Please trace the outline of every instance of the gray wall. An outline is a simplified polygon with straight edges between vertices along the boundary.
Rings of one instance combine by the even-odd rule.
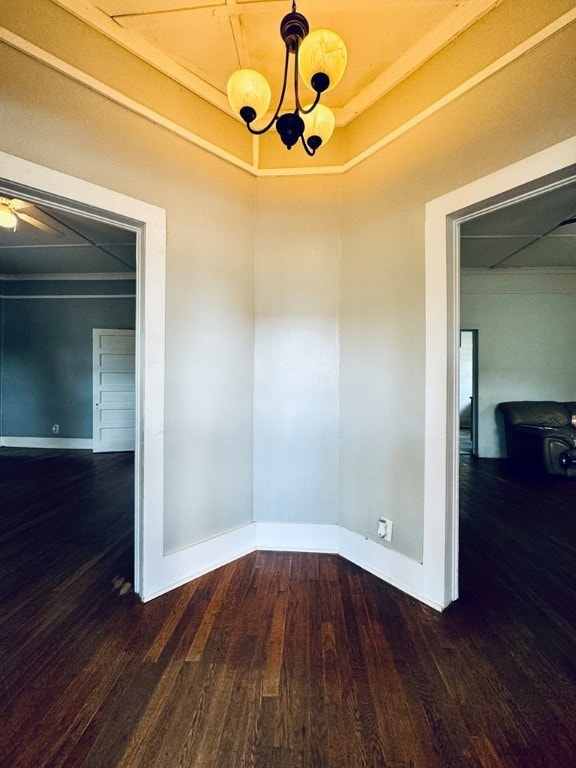
[[[135,329],[135,281],[51,281],[4,281],[0,309],[3,331],[2,335],[0,379],[1,433],[2,437],[54,437],[52,425],[59,424],[59,438],[92,438],[92,328]]]
[[[461,281],[461,322],[464,327],[478,329],[479,375],[478,398],[479,403],[478,450],[480,456],[492,458],[506,456],[502,430],[496,418],[496,407],[499,402],[511,400],[575,400],[576,386],[573,348],[576,335],[576,273],[548,273],[468,274],[464,272]]]

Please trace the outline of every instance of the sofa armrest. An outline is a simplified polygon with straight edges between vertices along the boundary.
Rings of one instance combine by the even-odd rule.
[[[567,474],[560,464],[560,454],[576,447],[576,431],[571,427],[552,427],[529,425],[507,425],[506,433],[507,457],[519,467],[527,471],[531,468],[540,468],[551,474]]]
[[[555,436],[553,435],[542,439],[542,457],[546,471],[550,474],[572,476],[576,475],[576,467],[572,465],[572,461],[566,462],[566,456],[573,456],[576,451],[576,445],[574,441],[562,436]]]

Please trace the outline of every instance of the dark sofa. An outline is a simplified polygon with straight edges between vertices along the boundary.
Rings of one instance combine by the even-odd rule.
[[[576,476],[576,401],[563,402],[551,401],[511,401],[498,404],[498,410],[503,418],[507,455],[517,468],[527,471],[537,470],[555,475]]]

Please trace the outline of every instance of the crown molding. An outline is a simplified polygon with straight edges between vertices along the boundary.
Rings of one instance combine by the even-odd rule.
[[[204,80],[199,76],[177,62],[140,36],[123,27],[93,5],[85,0],[51,0],[53,2],[118,44],[178,83],[226,113],[232,115],[226,96]]]
[[[343,172],[357,165],[405,133],[424,121],[492,76],[576,21],[576,7],[545,27],[482,70],[449,92],[413,117],[353,158],[342,168]]]
[[[405,79],[473,24],[504,0],[471,0],[458,8],[407,51],[357,95],[346,105],[334,111],[337,116],[337,124],[344,126],[375,103],[385,94]]]
[[[462,267],[460,271],[462,275],[469,276],[487,276],[491,277],[498,276],[513,276],[546,275],[571,274],[576,274],[576,267],[520,267],[517,266],[513,267]]]
[[[41,48],[33,44],[3,27],[0,27],[0,41],[1,41],[110,100],[195,145],[248,172],[253,172],[253,166],[240,159],[209,141],[129,97]]]
[[[136,280],[136,272],[128,273],[86,273],[40,274],[0,274],[0,280],[8,282],[51,281],[117,281]]]

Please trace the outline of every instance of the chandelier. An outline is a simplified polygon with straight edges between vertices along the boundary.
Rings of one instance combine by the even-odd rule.
[[[4,198],[0,198],[0,227],[16,231],[16,227],[18,219],[10,200]]]
[[[335,33],[327,29],[319,29],[309,33],[309,24],[306,18],[296,10],[296,1],[292,2],[292,11],[282,18],[280,33],[285,45],[285,58],[282,88],[275,114],[265,127],[258,129],[252,128],[252,123],[265,115],[270,104],[272,94],[267,80],[257,71],[250,69],[239,69],[228,79],[227,92],[231,108],[245,123],[250,133],[254,135],[262,135],[275,125],[283,143],[289,149],[300,140],[308,155],[313,156],[318,148],[329,140],[334,129],[334,116],[331,110],[320,102],[321,94],[335,87],[343,76],[347,60],[347,51],[343,40]],[[294,57],[294,110],[280,114],[286,93],[291,53]],[[299,77],[315,95],[313,103],[301,104],[299,92]]]

